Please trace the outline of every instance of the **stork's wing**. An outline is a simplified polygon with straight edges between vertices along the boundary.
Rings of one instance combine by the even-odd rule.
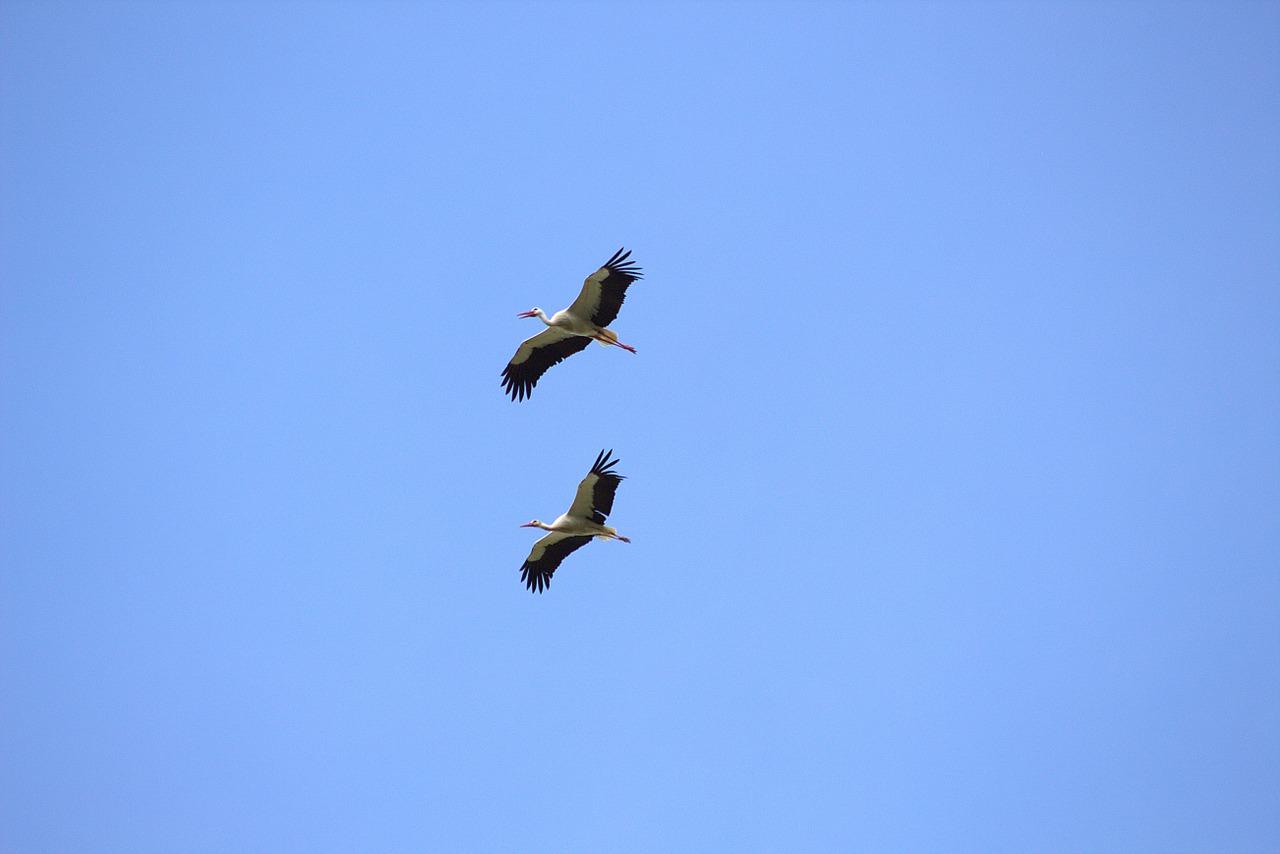
[[[589,346],[592,339],[573,335],[557,327],[550,327],[521,343],[515,355],[502,372],[502,385],[513,401],[522,400],[530,395],[540,377],[551,367]]]
[[[587,318],[598,327],[607,327],[616,319],[624,299],[627,288],[642,275],[640,268],[633,262],[626,261],[631,253],[620,249],[608,262],[585,280],[580,294],[567,310],[579,318]]]
[[[625,478],[615,473],[612,468],[619,460],[609,460],[612,451],[601,451],[590,472],[580,483],[574,500],[568,512],[569,515],[588,518],[602,525],[612,509],[616,491],[620,482]]]
[[[549,586],[553,574],[565,557],[591,541],[592,536],[573,536],[556,532],[552,532],[535,542],[531,552],[521,568],[521,579],[531,591],[540,593]]]

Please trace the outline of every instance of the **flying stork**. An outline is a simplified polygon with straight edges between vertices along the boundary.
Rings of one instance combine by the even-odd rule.
[[[536,519],[518,527],[535,527],[551,532],[536,542],[521,568],[521,580],[525,582],[529,590],[540,593],[549,586],[552,575],[566,556],[590,542],[593,537],[603,540],[616,539],[630,544],[629,539],[618,534],[615,528],[603,524],[611,510],[618,485],[625,478],[612,471],[618,460],[610,460],[611,450],[599,454],[588,475],[581,481],[569,510],[549,525]]]
[[[589,346],[592,339],[604,346],[618,346],[632,353],[636,352],[634,348],[619,341],[617,334],[607,328],[617,317],[628,287],[642,276],[640,268],[628,259],[631,253],[620,248],[608,262],[585,279],[580,293],[570,306],[549,318],[542,309],[536,307],[517,316],[523,318],[538,317],[548,328],[523,342],[512,359],[502,372],[502,384],[514,402],[530,396],[534,385],[549,368]]]

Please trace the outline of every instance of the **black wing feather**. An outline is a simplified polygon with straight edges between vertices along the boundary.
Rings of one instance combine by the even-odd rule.
[[[602,328],[608,327],[617,317],[624,300],[627,288],[635,281],[643,277],[641,269],[633,262],[627,260],[632,252],[620,249],[604,266],[608,274],[601,283],[599,304],[591,318],[592,323]]]
[[[521,578],[531,592],[541,593],[548,587],[553,574],[565,557],[591,541],[592,536],[576,536],[565,538],[546,547],[541,557],[535,562],[526,560],[521,569]]]
[[[591,470],[598,478],[593,491],[593,508],[592,519],[598,524],[603,524],[612,508],[619,483],[626,478],[615,473],[612,469],[620,460],[610,458],[612,450],[601,452]]]
[[[511,362],[502,371],[502,385],[513,401],[520,401],[530,396],[533,388],[544,373],[551,367],[588,347],[592,339],[581,336],[574,336],[532,350],[528,358],[519,363]]]

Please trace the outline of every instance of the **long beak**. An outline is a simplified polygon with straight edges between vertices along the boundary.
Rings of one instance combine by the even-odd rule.
[[[518,314],[517,317],[520,318],[530,318],[536,316],[536,313],[532,311],[526,311]]]
[[[538,527],[532,523],[526,523],[518,526],[519,527]]]

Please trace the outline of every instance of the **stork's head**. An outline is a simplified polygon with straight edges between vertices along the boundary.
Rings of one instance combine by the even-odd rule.
[[[523,524],[518,527],[525,527],[546,528],[545,524],[538,520],[534,519],[528,523]]]
[[[543,314],[543,310],[537,306],[532,309],[517,315],[520,318],[529,318],[538,316]]]

